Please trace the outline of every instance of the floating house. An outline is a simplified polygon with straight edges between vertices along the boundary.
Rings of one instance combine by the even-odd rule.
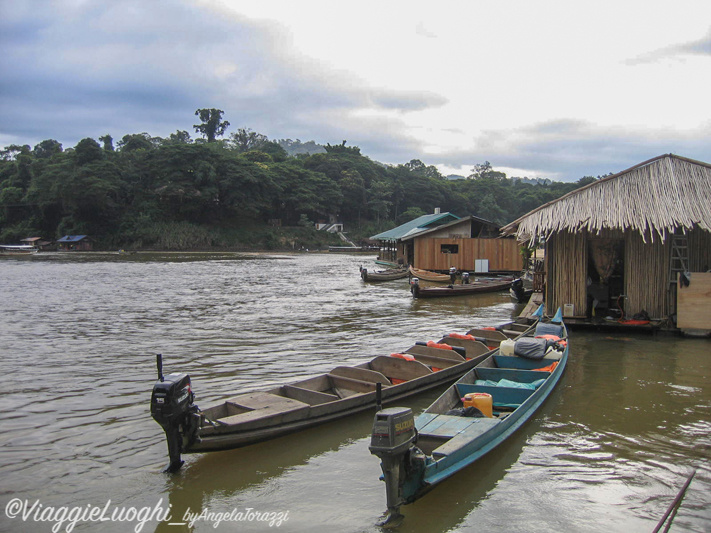
[[[519,245],[514,238],[499,238],[499,227],[489,221],[473,216],[469,216],[461,218],[451,213],[441,213],[437,209],[434,214],[424,215],[405,224],[371,237],[380,243],[380,258],[403,264],[408,264],[420,269],[436,271],[447,271],[453,266],[461,271],[480,272],[519,272],[522,268],[522,258],[519,252]]]
[[[93,241],[86,235],[66,235],[56,241],[59,247],[59,250],[66,251],[88,251],[93,249]]]
[[[32,246],[39,250],[49,250],[53,248],[53,243],[44,239],[40,237],[29,237],[27,238],[21,239],[20,243],[21,242],[26,245]]]
[[[671,154],[648,160],[626,170],[599,180],[538,208],[502,228],[502,234],[515,235],[520,242],[545,243],[545,301],[548,314],[561,307],[572,323],[578,320],[589,323],[613,320],[618,323],[627,321],[644,322],[648,316],[653,326],[686,330],[711,330],[711,251],[711,165]]]

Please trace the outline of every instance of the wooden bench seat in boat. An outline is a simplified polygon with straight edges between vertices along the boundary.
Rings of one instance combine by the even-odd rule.
[[[240,395],[227,400],[225,404],[228,409],[242,410],[244,412],[216,419],[218,424],[227,425],[240,424],[254,420],[279,416],[283,418],[283,422],[295,421],[306,417],[309,410],[309,404],[294,399],[266,392],[255,392]]]
[[[457,365],[462,363],[464,359],[457,360],[455,359],[448,359],[443,358],[424,355],[411,354],[415,359],[417,361],[429,367],[435,371],[437,371],[433,369],[442,369]]]
[[[419,355],[432,356],[445,359],[450,359],[460,363],[465,361],[465,358],[454,350],[433,347],[420,345],[414,345],[406,350],[404,353],[415,355]]]
[[[389,386],[393,384],[391,382],[386,376],[379,372],[365,368],[344,366],[340,366],[331,370],[329,374],[363,381],[376,383],[379,382],[385,386]]]
[[[452,454],[460,450],[462,447],[471,445],[476,446],[476,439],[501,422],[498,418],[470,418],[473,422],[456,435],[451,438],[438,447],[433,450],[432,455],[435,460]],[[454,417],[458,419],[463,417]]]
[[[433,373],[428,366],[418,361],[412,361],[386,356],[376,356],[370,363],[371,369],[381,373],[391,380],[395,379],[407,381]]]
[[[484,433],[493,426],[499,423],[498,419],[490,418],[477,418],[423,413],[418,419],[420,429],[418,433],[418,443],[422,442],[425,446],[433,448],[432,454],[438,458],[450,454],[454,451],[471,442],[476,436]]]
[[[334,391],[339,397],[344,398],[357,394],[371,392],[376,390],[376,382],[371,381],[367,381],[345,377],[333,374],[327,374],[330,380]]]
[[[338,396],[334,394],[299,387],[292,385],[285,385],[280,388],[283,395],[296,400],[312,405],[318,405],[338,400]]]
[[[467,334],[476,337],[482,338],[487,340],[486,345],[495,347],[499,345],[501,341],[509,339],[510,337],[497,330],[491,330],[475,328],[468,331]]]
[[[467,358],[472,359],[489,351],[489,347],[482,342],[468,339],[459,339],[454,337],[446,336],[439,342],[453,346],[457,346],[465,349],[466,355]]]

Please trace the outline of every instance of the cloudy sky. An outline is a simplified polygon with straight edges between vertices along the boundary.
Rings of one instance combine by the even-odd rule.
[[[469,175],[474,165],[487,161],[510,176],[544,177],[566,181],[620,171],[655,156],[670,152],[711,163],[711,2],[707,0],[578,0],[347,1],[323,0],[0,0],[0,147],[57,139],[67,149],[83,138],[146,132],[162,138],[183,129],[195,136],[196,108],[221,108],[233,131],[246,127],[275,139],[287,138],[336,144],[346,140],[374,160],[398,165],[416,158],[445,172]]]

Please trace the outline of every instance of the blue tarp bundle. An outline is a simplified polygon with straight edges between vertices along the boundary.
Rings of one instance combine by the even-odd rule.
[[[535,390],[546,380],[544,379],[537,380],[531,383],[525,383],[517,382],[505,379],[502,379],[497,382],[490,380],[476,380],[475,385],[483,386],[496,387],[504,387],[526,389]]]

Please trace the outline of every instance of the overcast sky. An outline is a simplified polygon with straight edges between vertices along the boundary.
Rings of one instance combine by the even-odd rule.
[[[469,175],[475,165],[487,161],[510,176],[544,177],[565,181],[616,172],[658,155],[670,152],[711,163],[711,0],[580,0],[346,1],[280,0],[0,0],[0,147],[56,139],[67,149],[83,138],[146,132],[160,138],[185,129],[195,138],[196,108],[220,108],[231,125],[227,133],[247,127],[274,140],[285,138],[336,144],[346,141],[374,160],[397,165],[416,158],[445,172]]]

